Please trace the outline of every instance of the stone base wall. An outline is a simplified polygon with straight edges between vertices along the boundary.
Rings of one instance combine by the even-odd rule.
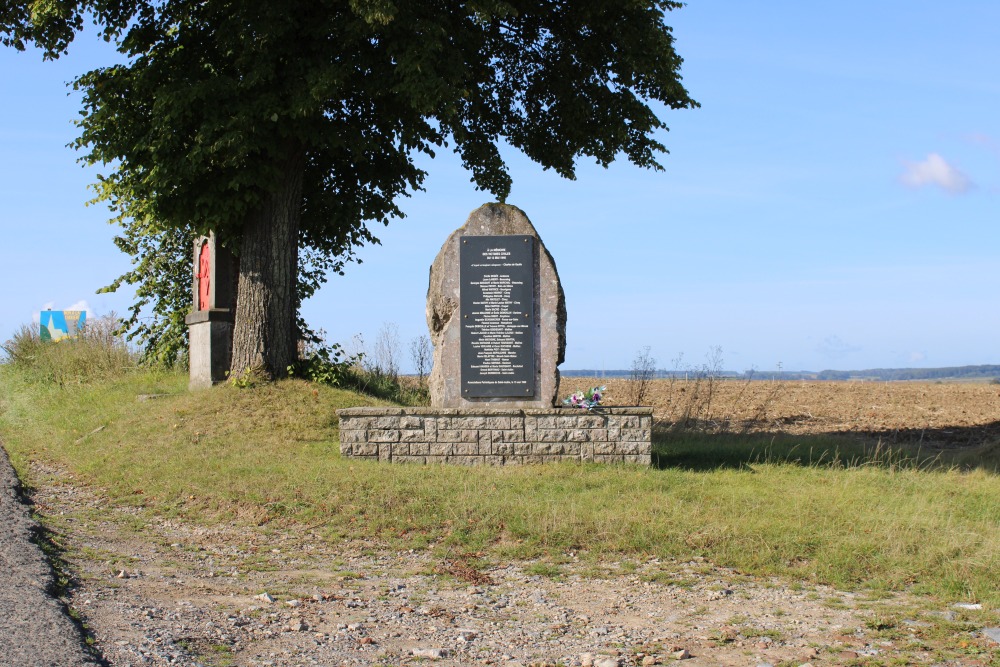
[[[421,463],[485,464],[494,465],[540,463],[565,460],[592,462],[651,464],[652,408],[610,407],[592,411],[571,408],[557,409],[512,409],[378,408],[352,408],[339,410],[341,454],[346,457],[394,462]]]

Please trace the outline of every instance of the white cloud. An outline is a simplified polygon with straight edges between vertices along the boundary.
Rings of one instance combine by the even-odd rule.
[[[55,302],[50,301],[43,304],[40,310],[55,310]],[[32,322],[36,325],[40,324],[40,311],[36,311],[32,313]]]
[[[954,166],[948,163],[943,157],[936,153],[930,153],[925,160],[918,162],[903,161],[905,169],[899,180],[908,187],[917,188],[928,186],[937,186],[951,194],[964,194],[974,187],[973,182],[962,172]]]
[[[86,300],[79,300],[63,310],[76,311],[87,311],[89,316],[91,310],[89,305]]]

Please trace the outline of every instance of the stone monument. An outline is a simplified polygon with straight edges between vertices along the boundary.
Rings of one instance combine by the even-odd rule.
[[[610,407],[590,411],[557,406],[560,363],[564,360],[566,320],[565,298],[553,260],[527,216],[517,208],[502,204],[486,204],[472,213],[465,224],[449,236],[431,267],[426,310],[427,322],[434,348],[434,362],[430,378],[431,408],[354,408],[338,410],[342,456],[394,462],[480,464],[536,463],[560,460],[651,463],[652,408]]]
[[[427,321],[434,349],[434,361],[429,383],[432,406],[441,407],[491,406],[554,408],[559,386],[558,366],[565,358],[566,302],[553,259],[525,214],[511,205],[487,204],[474,211],[464,225],[449,236],[431,267],[427,303]]]
[[[218,244],[214,233],[194,239],[193,250],[194,276],[192,286],[193,310],[184,319],[189,328],[189,343],[190,389],[208,387],[225,380],[230,365],[234,298],[234,259],[230,252]]]

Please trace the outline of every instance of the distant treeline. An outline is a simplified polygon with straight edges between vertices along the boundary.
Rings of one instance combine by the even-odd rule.
[[[995,379],[1000,377],[1000,365],[977,365],[969,366],[936,368],[876,369],[842,371],[826,370],[817,372],[809,371],[746,371],[741,373],[733,371],[679,370],[657,370],[654,376],[658,378],[667,378],[692,379],[710,375],[717,378],[772,380],[792,381],[797,380],[837,381],[854,380],[885,381],[910,381],[946,379],[957,380]],[[591,377],[628,378],[631,374],[631,370],[605,370],[583,369],[581,370],[560,370],[561,375],[569,377]]]

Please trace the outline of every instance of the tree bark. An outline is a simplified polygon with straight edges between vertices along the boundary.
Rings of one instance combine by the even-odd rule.
[[[303,173],[305,168],[305,152],[296,147],[285,160],[277,189],[268,196],[259,210],[251,215],[244,230],[240,246],[238,286],[232,350],[231,377],[240,377],[249,373],[261,375],[269,379],[277,379],[287,375],[287,369],[296,359],[297,342],[295,332],[295,318],[299,223],[301,214]]]

